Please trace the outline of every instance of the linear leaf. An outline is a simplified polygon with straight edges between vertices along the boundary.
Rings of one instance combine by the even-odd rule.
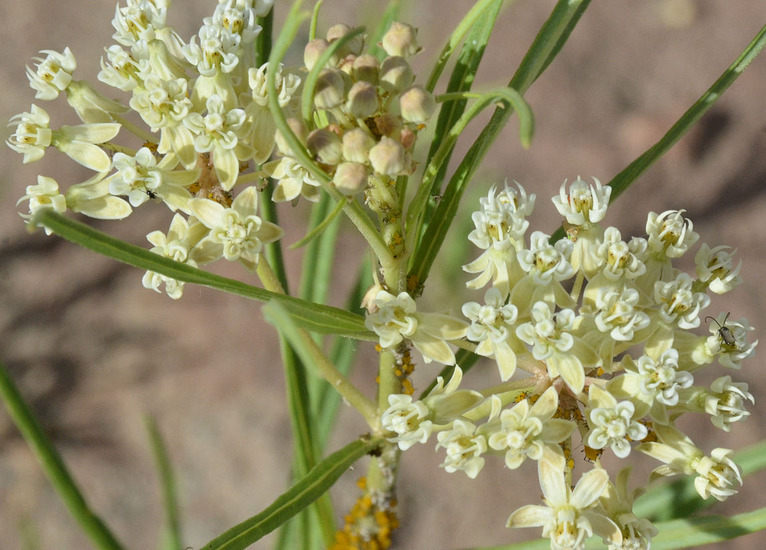
[[[4,365],[0,362],[0,395],[13,421],[30,447],[48,478],[70,513],[93,543],[99,550],[122,550],[122,546],[99,517],[92,512],[74,479],[69,472],[62,458],[39,424],[34,415],[8,374]]]
[[[201,550],[243,550],[285,522],[303,509],[329,489],[348,468],[361,457],[377,448],[381,439],[365,436],[351,443],[327,457],[318,464],[303,478],[260,513],[235,526],[206,544]]]
[[[62,237],[78,245],[132,266],[156,272],[183,282],[197,284],[247,298],[263,302],[278,298],[304,329],[314,332],[335,334],[358,339],[374,341],[377,337],[365,328],[362,316],[330,306],[312,303],[298,298],[279,294],[232,279],[213,274],[160,256],[140,247],[122,241],[55,212],[51,209],[41,209],[35,215],[34,224],[46,226]]]
[[[766,44],[766,26],[763,26],[753,39],[737,58],[685,113],[676,121],[660,140],[632,162],[608,183],[612,188],[610,200],[612,201],[621,194],[693,127],[696,123],[716,102],[731,85],[744,71],[750,63],[763,49]],[[552,237],[554,241],[564,237],[564,228],[559,228]]]

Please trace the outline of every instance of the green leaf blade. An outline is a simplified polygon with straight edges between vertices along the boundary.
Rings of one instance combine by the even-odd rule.
[[[284,523],[326,492],[350,466],[360,458],[378,447],[380,440],[372,437],[362,437],[327,457],[319,463],[302,479],[260,513],[235,526],[203,546],[202,550],[243,550]]]

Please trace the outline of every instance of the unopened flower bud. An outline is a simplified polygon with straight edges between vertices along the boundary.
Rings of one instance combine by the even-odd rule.
[[[414,79],[414,75],[409,63],[402,57],[394,56],[392,57],[387,57],[381,64],[379,77],[381,86],[388,91],[397,92],[405,89],[410,86]]]
[[[314,39],[307,44],[304,50],[304,64],[310,71],[313,67],[319,58],[329,46],[328,41],[323,39]],[[337,57],[333,55],[328,62],[329,65],[335,65],[337,62]]]
[[[375,141],[369,133],[361,128],[355,128],[348,131],[343,135],[342,142],[342,148],[343,156],[346,160],[358,163],[364,163],[368,162],[370,149],[375,145]]]
[[[393,22],[391,26],[382,39],[382,47],[389,56],[400,56],[405,57],[413,55],[422,49],[417,45],[417,29],[405,23],[397,22]]]
[[[301,143],[305,144],[307,137],[307,129],[301,120],[294,118],[288,118],[286,122],[296,136],[297,136]],[[276,132],[275,141],[280,152],[284,155],[289,155],[292,149],[291,148],[280,132]]]
[[[370,151],[369,158],[373,168],[377,173],[394,177],[405,171],[405,150],[398,142],[390,138],[384,136]]]
[[[435,110],[436,104],[434,95],[419,86],[413,86],[403,93],[400,97],[400,105],[402,118],[408,122],[419,124],[427,122]]]
[[[352,75],[358,81],[363,80],[375,84],[378,82],[378,78],[380,67],[380,63],[375,56],[369,54],[365,54],[357,57],[354,61]]]
[[[358,55],[362,50],[364,46],[364,39],[362,35],[357,35],[348,42],[340,49],[338,53],[344,56],[349,54]],[[331,26],[327,33],[327,41],[331,43],[341,38],[347,34],[352,30],[348,25],[342,23]]]
[[[316,84],[314,96],[314,103],[317,108],[322,109],[330,109],[342,104],[345,98],[345,83],[343,75],[340,71],[332,69],[323,69],[319,75]]]
[[[311,132],[308,137],[307,141],[307,145],[310,152],[319,163],[327,165],[336,165],[341,161],[342,146],[340,138],[333,132],[326,128],[321,128]]]
[[[343,162],[338,166],[335,174],[333,180],[336,187],[341,193],[347,196],[353,195],[359,192],[367,185],[368,177],[368,168],[363,164],[352,162]]]
[[[363,119],[372,116],[378,109],[378,103],[377,88],[370,83],[365,81],[359,81],[354,84],[349,91],[346,103],[346,109],[352,116]]]

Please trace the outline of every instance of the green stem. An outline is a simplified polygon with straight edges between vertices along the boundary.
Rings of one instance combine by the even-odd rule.
[[[45,434],[18,390],[7,373],[4,365],[0,363],[0,394],[12,419],[37,458],[43,470],[71,514],[96,547],[101,550],[122,550],[122,546],[99,517],[92,512],[58,452]]]
[[[324,379],[352,406],[360,412],[372,430],[378,430],[378,414],[376,405],[355,387],[331,362],[306,330],[295,327],[294,338],[290,342],[306,366],[313,366],[316,370],[316,375]],[[257,268],[257,273],[265,287],[273,292],[280,292],[281,287],[277,278],[266,261],[260,261]],[[275,308],[274,316],[283,316],[283,308]],[[283,321],[287,319],[280,317]],[[278,304],[279,300],[274,301]]]

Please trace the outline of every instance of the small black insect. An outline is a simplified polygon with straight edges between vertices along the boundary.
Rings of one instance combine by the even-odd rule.
[[[157,198],[157,194],[152,190],[150,189],[146,189],[145,191],[148,197],[153,200]]]
[[[711,316],[707,316],[705,319],[706,323],[711,318],[719,326],[718,333],[719,336],[725,345],[731,347],[736,347],[737,343],[735,338],[731,330],[726,326],[726,322],[729,317],[730,313],[727,313],[723,321],[723,324],[719,323],[715,318]]]

